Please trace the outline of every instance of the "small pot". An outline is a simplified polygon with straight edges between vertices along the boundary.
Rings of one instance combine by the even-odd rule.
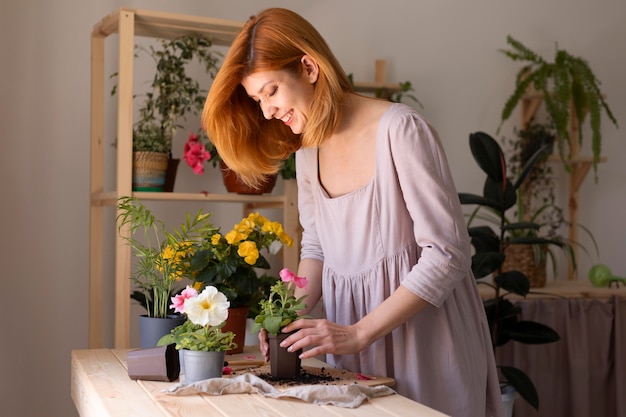
[[[268,335],[269,346],[270,348],[270,373],[272,377],[279,378],[293,378],[300,375],[301,364],[301,360],[299,356],[302,352],[302,349],[295,352],[290,352],[285,348],[280,347],[280,343],[292,333],[280,333],[275,336],[271,334]]]
[[[183,349],[183,359],[185,371],[184,376],[187,384],[212,378],[220,378],[222,375],[224,365],[225,351],[195,351]]]

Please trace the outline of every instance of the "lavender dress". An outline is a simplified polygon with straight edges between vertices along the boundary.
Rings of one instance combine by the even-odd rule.
[[[392,104],[380,119],[377,135],[375,174],[366,186],[345,195],[331,199],[319,183],[317,149],[302,149],[297,154],[297,172],[300,218],[303,228],[302,257],[323,261],[323,300],[327,319],[346,326],[355,323],[374,309],[401,285],[430,303],[428,307],[362,352],[352,355],[327,355],[328,362],[340,368],[360,373],[393,377],[397,382],[395,388],[399,393],[452,416],[498,416],[502,413],[499,386],[483,308],[470,267],[471,263],[469,238],[457,194],[442,147],[434,129],[411,108],[401,104]]]

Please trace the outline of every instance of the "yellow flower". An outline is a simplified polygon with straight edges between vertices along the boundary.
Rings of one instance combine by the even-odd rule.
[[[211,239],[211,243],[214,245],[217,245],[219,242],[221,238],[221,235],[218,233],[217,233],[213,235]]]
[[[228,243],[232,245],[246,239],[247,236],[238,232],[237,230],[233,229],[225,235],[225,238]]]
[[[238,252],[239,256],[243,257],[245,262],[250,265],[254,265],[259,257],[259,252],[257,248],[256,243],[251,241],[243,241],[238,247]]]
[[[285,232],[283,232],[278,235],[280,242],[289,247],[292,247],[294,243],[292,238]]]

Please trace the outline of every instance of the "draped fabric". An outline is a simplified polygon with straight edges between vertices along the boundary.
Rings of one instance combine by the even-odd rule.
[[[561,416],[574,417],[626,417],[626,299],[614,296],[609,299],[537,299],[521,301],[522,319],[536,321],[550,326],[559,333],[561,340],[555,343],[543,345],[529,345],[512,342],[497,349],[497,364],[517,367],[528,374],[537,389],[540,403],[538,413],[521,398],[515,402],[514,417],[542,416],[547,417]]]

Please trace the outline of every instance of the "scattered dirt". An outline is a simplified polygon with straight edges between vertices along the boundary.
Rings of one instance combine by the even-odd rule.
[[[323,385],[334,385],[341,381],[341,377],[327,372],[325,368],[321,368],[314,373],[302,368],[301,368],[299,376],[288,378],[275,377],[267,372],[254,372],[255,375],[267,382],[273,386],[279,386],[284,387],[306,385],[322,384]],[[237,372],[233,372],[234,376]]]

